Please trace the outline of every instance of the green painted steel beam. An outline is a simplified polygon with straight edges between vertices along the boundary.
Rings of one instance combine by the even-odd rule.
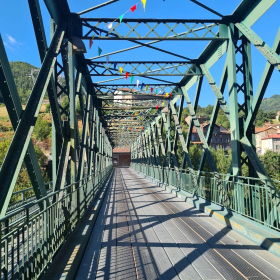
[[[7,56],[5,50],[1,35],[0,36],[0,89],[2,97],[6,106],[6,108],[14,130],[16,130],[22,113],[22,108],[18,92],[14,81],[13,76]],[[45,186],[38,161],[32,141],[29,141],[27,152],[24,158],[29,177],[33,187],[36,197],[38,200],[46,196],[47,192]],[[42,209],[44,205],[40,204],[40,208]],[[5,215],[5,208],[3,212]]]
[[[250,42],[258,49],[271,65],[273,65],[279,72],[280,70],[280,59],[279,55],[262,40],[251,28],[247,26],[243,23],[236,23],[235,26],[241,31],[243,35],[245,35]]]
[[[4,216],[10,200],[14,186],[15,186],[20,169],[27,150],[36,121],[46,92],[47,86],[50,81],[52,73],[52,69],[56,61],[64,35],[66,25],[64,24],[58,27],[52,40],[47,54],[46,55],[38,76],[27,103],[24,111],[19,121],[17,128],[10,146],[2,165],[0,173],[1,189],[2,194],[0,198],[0,210],[1,208],[0,217]]]
[[[252,126],[256,116],[262,100],[264,96],[270,80],[273,72],[275,68],[270,62],[267,62],[261,78],[258,87],[256,91],[249,111],[248,110],[248,114],[244,127],[245,131]],[[278,54],[279,56],[280,52],[280,27],[273,45],[272,50]]]

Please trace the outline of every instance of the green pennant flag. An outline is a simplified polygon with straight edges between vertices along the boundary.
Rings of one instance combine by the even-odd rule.
[[[120,24],[121,23],[124,16],[124,14],[122,14],[119,19],[120,20]]]
[[[101,52],[102,54],[102,50],[99,46],[98,49],[98,54],[100,57]]]
[[[134,76],[131,76],[131,84],[133,82],[134,78]]]

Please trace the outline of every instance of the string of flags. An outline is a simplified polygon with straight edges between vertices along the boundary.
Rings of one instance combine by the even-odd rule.
[[[121,23],[126,13],[130,12],[134,13],[137,8],[137,5],[141,2],[143,6],[144,11],[145,11],[146,5],[146,0],[142,0],[138,2],[138,3],[134,5],[128,10],[119,17],[112,22],[105,26],[105,28],[108,28],[108,32],[103,29],[99,32],[101,36],[102,32],[106,32],[107,34],[112,32],[114,21],[115,23],[118,19],[120,24]],[[160,94],[165,97],[169,98],[168,103],[175,97],[175,94],[169,93],[167,93],[163,91],[158,92],[156,88],[155,93],[156,94]],[[149,89],[149,85],[146,85],[142,82],[140,87],[139,87],[140,83],[140,81],[138,78],[136,82],[138,88],[142,89],[142,91],[145,86],[145,93]],[[126,71],[125,70],[125,74],[126,81],[130,75],[130,82],[133,83],[134,79],[134,75]],[[131,128],[124,127],[117,125],[116,127],[131,131],[132,129],[137,131],[138,133],[139,129],[140,128],[135,128],[129,127]],[[89,44],[89,48],[90,50],[92,46],[94,42],[93,43],[94,34],[91,39],[90,37]],[[97,45],[98,56],[100,56],[102,52],[102,49],[98,46]],[[117,70],[117,64],[118,63],[114,62],[113,63],[114,70]],[[119,66],[119,69],[118,69],[121,74],[124,72],[123,68]],[[106,62],[109,63],[110,59],[109,55],[107,55],[106,58]],[[116,143],[119,144],[123,144],[127,145],[127,141],[123,142],[123,141]],[[133,117],[138,115],[142,115],[142,112],[138,113],[140,114],[136,113],[130,117]],[[154,88],[152,87],[150,88],[151,94],[154,94]],[[155,108],[156,112],[159,109],[160,105],[157,105]],[[147,126],[143,126],[142,129],[145,130]],[[166,103],[162,102],[162,106],[166,105],[164,104]],[[148,111],[152,111],[151,107]],[[104,116],[100,119],[104,120]],[[129,117],[126,119],[128,120],[131,118]]]
[[[139,2],[138,3],[134,5],[128,10],[124,13],[118,18],[117,18],[112,22],[107,25],[100,31],[100,35],[104,32],[108,33],[107,34],[112,32],[113,25],[118,19],[120,23],[121,23],[126,13],[131,12],[135,13],[133,12],[137,9],[137,5],[141,2]],[[89,48],[91,49],[92,46],[94,42],[93,41],[94,35],[93,35],[89,42]],[[144,11],[145,11],[146,1],[147,0],[141,0],[142,5],[143,4]],[[100,56],[102,52],[102,50],[98,45],[98,55]],[[106,28],[108,28],[108,31],[103,30]],[[107,57],[106,58],[107,60]]]
[[[104,27],[109,29],[109,33],[112,30],[114,22],[116,22],[118,19],[120,23],[121,23],[126,13],[130,12],[134,13],[137,8],[137,5],[141,2],[145,12],[146,4],[146,0],[141,0],[124,13],[118,18]],[[121,67],[119,65],[119,71],[121,74],[125,71],[125,79],[127,80],[130,75],[130,82],[133,83],[134,79],[134,75],[126,71]],[[166,93],[163,91],[158,92],[156,88],[155,93],[156,94],[160,94],[165,95],[166,98],[170,97],[172,100],[175,96],[171,94],[173,93]],[[145,83],[141,83],[141,89],[142,91],[145,85],[145,91],[146,93],[149,88],[149,86],[144,84]],[[89,42],[89,46],[90,50],[93,44],[94,43],[92,39],[93,39],[94,35],[93,35]],[[100,56],[102,52],[102,50],[98,45],[98,56]],[[117,64],[118,63],[114,62],[113,63],[114,70],[117,70]],[[106,62],[109,63],[110,59],[110,58],[107,54],[106,58]],[[141,80],[137,79],[137,87],[139,87],[140,81]],[[151,88],[151,94],[153,94],[154,93],[154,89],[152,86]],[[103,29],[100,32],[100,36],[102,32],[108,32]]]

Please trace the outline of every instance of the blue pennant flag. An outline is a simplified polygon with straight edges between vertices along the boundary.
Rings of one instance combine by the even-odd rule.
[[[144,85],[144,83],[142,83],[141,86],[141,91],[143,89]]]
[[[114,62],[114,70],[116,70],[117,64],[118,63]]]
[[[163,95],[166,93],[163,91],[162,94]]]

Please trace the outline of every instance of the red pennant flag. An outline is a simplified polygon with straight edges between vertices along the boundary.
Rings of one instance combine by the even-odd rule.
[[[129,74],[130,73],[126,72],[126,76],[125,76],[127,80]]]
[[[131,12],[134,12],[136,10],[136,6],[135,4],[132,8],[131,6]]]
[[[144,131],[144,126],[143,129]]]
[[[153,93],[153,88],[151,88],[151,93]]]
[[[156,107],[156,110],[158,110],[159,106],[158,104]]]
[[[90,38],[89,45],[90,50],[93,44],[92,38],[91,40]]]

